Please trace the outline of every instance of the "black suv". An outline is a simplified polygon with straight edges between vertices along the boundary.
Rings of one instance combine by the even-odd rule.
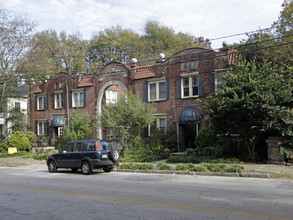
[[[112,145],[110,141],[104,140],[86,140],[84,141],[75,141],[68,143],[61,151],[60,149],[58,153],[50,155],[47,160],[48,171],[52,173],[57,171],[58,168],[71,168],[75,172],[80,168],[83,174],[87,175],[91,174],[93,169],[98,169],[102,168],[106,172],[111,172],[114,166],[119,160],[119,153]]]

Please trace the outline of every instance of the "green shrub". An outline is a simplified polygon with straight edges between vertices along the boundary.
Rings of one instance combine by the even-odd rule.
[[[188,168],[186,164],[179,164],[176,166],[176,170],[180,171],[184,171],[188,170]]]
[[[144,163],[140,164],[140,169],[143,170],[151,170],[155,169],[154,165],[150,163]]]
[[[9,142],[9,147],[16,147],[18,151],[29,151],[31,149],[31,145],[29,140],[27,136],[22,132],[16,131],[9,139],[8,144]]]
[[[186,165],[187,169],[187,170],[192,171],[196,170],[195,169],[195,166],[191,163],[189,163]]]
[[[244,171],[244,167],[242,166],[236,165],[234,165],[230,167],[226,167],[226,168],[224,172],[237,173],[242,173]]]
[[[140,170],[153,170],[155,168],[153,164],[149,163],[133,163],[127,164],[129,163],[126,163],[119,165],[120,170],[121,169],[125,169]]]
[[[171,170],[174,168],[170,165],[165,163],[161,163],[157,164],[157,169],[162,170]]]
[[[198,135],[195,139],[195,145],[198,151],[198,154],[201,155],[213,155],[213,152],[209,152],[209,148],[215,145],[217,138],[214,127],[211,123],[207,128],[201,129]]]
[[[152,147],[150,144],[146,144],[144,140],[141,139],[141,137],[136,137],[131,146],[129,146],[129,148],[124,154],[120,161],[125,162],[147,162],[156,161],[168,158],[170,154],[168,149],[163,149],[162,145],[158,146],[155,146],[156,141],[152,142]]]
[[[207,172],[208,171],[207,167],[203,165],[198,165],[200,166],[196,166],[194,170],[194,171],[201,172]]]
[[[181,171],[194,171],[195,170],[195,166],[193,164],[189,163],[190,164],[179,164],[176,166],[176,170]]]
[[[186,155],[183,155],[179,156],[173,156],[168,159],[167,162],[172,163],[239,163],[239,159],[233,157],[231,158],[217,158],[206,156],[187,155]]]
[[[192,148],[187,148],[186,150],[186,154],[189,155],[193,155],[195,152],[196,151]]]
[[[8,152],[9,143],[8,140],[2,140],[0,143],[0,152]]]
[[[34,133],[30,131],[28,131],[27,134],[28,140],[29,138],[30,143],[36,143],[37,141],[37,135]]]
[[[119,167],[121,169],[131,169],[130,164],[124,163],[125,164],[120,164]]]
[[[195,167],[195,171],[200,172],[207,172],[208,171],[206,166],[200,165]]]

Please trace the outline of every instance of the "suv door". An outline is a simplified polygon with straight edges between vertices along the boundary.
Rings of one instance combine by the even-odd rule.
[[[70,156],[70,167],[80,167],[81,165],[81,160],[83,156],[83,142],[76,142],[74,149],[74,151],[70,154],[69,158]]]
[[[61,167],[70,167],[71,159],[71,155],[74,149],[75,143],[76,142],[72,142],[68,144],[62,149],[62,152],[58,155],[57,160],[58,166]]]

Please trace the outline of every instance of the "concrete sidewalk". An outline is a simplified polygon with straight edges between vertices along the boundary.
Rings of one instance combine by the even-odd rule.
[[[259,164],[247,163],[243,163],[241,164],[226,164],[229,166],[236,165],[240,165],[244,167],[245,173],[268,174],[286,174],[293,175],[293,166],[276,165],[270,164]],[[12,157],[10,158],[0,158],[0,166],[4,166],[6,165],[1,165],[1,162],[6,163],[20,163],[23,165],[19,165],[23,167],[36,168],[47,169],[46,161],[30,160],[26,160],[19,157]],[[164,163],[166,163],[166,160],[161,161],[153,162],[153,164]],[[176,165],[177,164],[171,164],[174,168],[175,170]]]

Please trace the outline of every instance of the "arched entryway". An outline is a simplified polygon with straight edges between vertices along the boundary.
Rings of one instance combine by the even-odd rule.
[[[118,81],[112,80],[108,82],[100,89],[97,100],[96,113],[98,121],[99,121],[99,118],[102,112],[103,98],[105,95],[106,90],[114,85],[121,88],[125,92],[127,91],[127,87],[122,83]],[[102,139],[103,137],[102,128],[100,127],[98,127],[97,132],[97,138]],[[111,103],[111,100],[110,101]]]
[[[184,151],[188,148],[195,148],[194,144],[195,138],[198,134],[199,126],[201,119],[201,117],[199,113],[196,109],[192,108],[188,108],[184,110],[183,110],[180,115],[178,120],[179,130],[179,151]]]

